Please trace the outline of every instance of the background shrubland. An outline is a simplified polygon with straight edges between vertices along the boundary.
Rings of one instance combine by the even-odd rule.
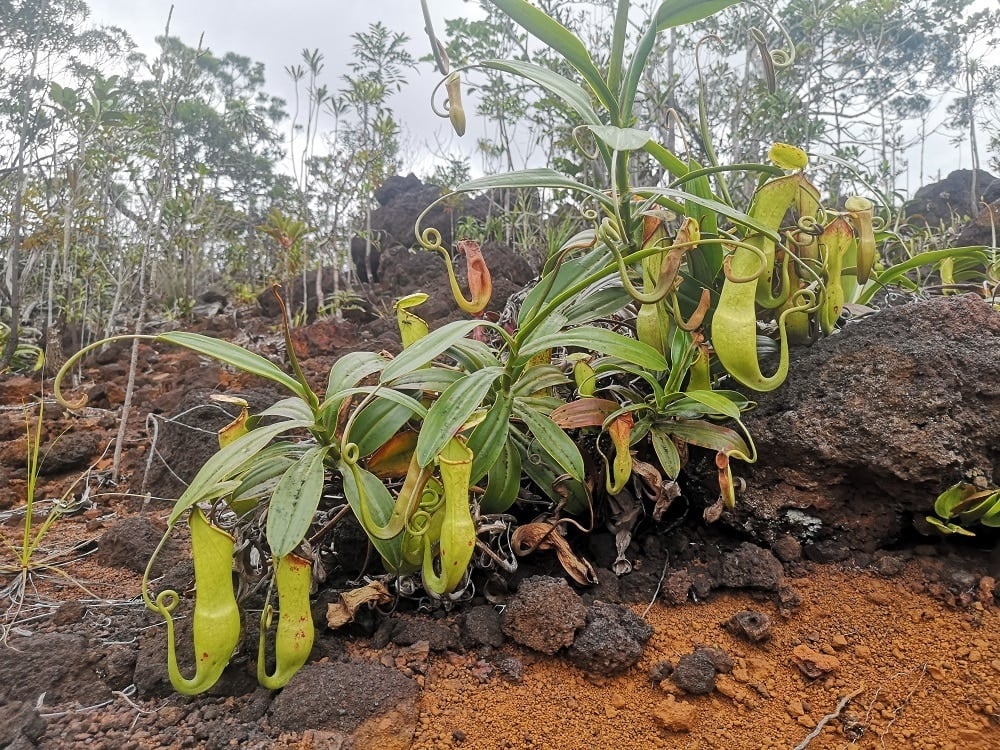
[[[123,29],[91,25],[82,0],[8,0],[0,4],[0,253],[0,321],[5,332],[27,326],[20,335],[5,335],[0,363],[11,364],[20,341],[38,339],[45,328],[73,331],[76,345],[121,329],[154,312],[184,315],[204,291],[214,287],[247,299],[269,282],[319,268],[334,276],[337,290],[351,288],[350,239],[378,243],[369,226],[374,191],[388,175],[428,163],[424,152],[405,148],[406,124],[393,108],[393,96],[430,64],[414,59],[428,45],[378,22],[353,34],[353,63],[345,70],[330,70],[320,50],[306,50],[282,70],[267,70],[244,51],[216,52],[208,40],[175,38],[167,22],[154,54],[142,54]],[[926,178],[923,155],[917,165],[905,163],[902,153],[944,128],[970,157],[968,165],[1000,167],[999,67],[991,56],[997,42],[998,12],[964,0],[865,0],[846,2],[783,0],[766,8],[746,3],[658,37],[636,98],[636,118],[667,148],[705,164],[710,142],[722,163],[760,162],[771,142],[779,139],[831,158],[817,162],[811,174],[833,205],[852,193],[879,191],[881,203],[895,208],[907,197],[896,189],[905,170]],[[476,174],[547,165],[591,184],[607,183],[600,161],[581,157],[563,104],[529,82],[494,71],[469,71],[466,107],[481,134],[472,154],[439,144],[432,180],[450,188]],[[454,67],[486,57],[528,60],[573,76],[565,62],[485,2],[480,16],[437,22]],[[539,202],[500,192],[497,209],[518,209],[518,221],[480,222],[463,227],[464,233],[504,240],[526,254],[569,236],[558,191],[547,190]],[[600,67],[609,56],[612,3],[540,0],[537,7],[578,32]],[[654,184],[663,176],[655,163],[636,159],[630,165],[637,183]],[[282,75],[295,84],[290,102],[270,92]],[[729,185],[738,202],[752,193],[752,178]],[[774,66],[764,48],[796,57],[789,67]],[[637,25],[650,3],[634,3]]]

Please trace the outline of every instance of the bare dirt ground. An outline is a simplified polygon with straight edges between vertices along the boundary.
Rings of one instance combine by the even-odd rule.
[[[640,663],[619,677],[593,678],[557,657],[538,655],[508,643],[498,650],[437,651],[391,644],[375,650],[367,638],[348,639],[326,658],[388,664],[418,678],[418,704],[379,729],[379,713],[369,720],[362,747],[580,749],[599,747],[721,748],[744,750],[806,748],[913,748],[919,750],[986,750],[1000,746],[1000,620],[991,591],[968,591],[964,606],[938,577],[944,562],[931,546],[912,556],[900,555],[901,566],[892,578],[850,566],[799,564],[787,581],[802,599],[793,614],[749,592],[725,592],[700,603],[631,605],[654,629]],[[269,746],[300,749],[342,747],[342,735],[321,730],[279,731],[264,714],[251,722],[272,738],[233,746],[240,733],[229,731],[259,694],[191,699],[171,695],[140,700],[127,690],[117,691],[105,705],[86,706],[69,687],[56,705],[43,698],[37,714],[47,723],[37,747],[184,747]],[[33,634],[109,630],[104,620],[137,612],[138,575],[99,565],[92,556],[59,566],[90,594],[59,578],[34,578],[14,632],[30,642]],[[676,685],[663,668],[700,647],[720,648],[732,663],[706,695],[690,695]],[[98,524],[79,518],[62,519],[46,543],[54,551],[91,540],[111,518],[102,515]],[[770,639],[756,645],[727,631],[722,624],[744,610],[766,614],[771,618]],[[198,738],[196,723],[203,716],[223,717],[213,736]],[[8,525],[1,530],[7,538],[17,529]],[[73,610],[76,599],[83,599],[81,612]]]

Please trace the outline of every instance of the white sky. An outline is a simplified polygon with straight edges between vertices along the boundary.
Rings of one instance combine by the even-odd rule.
[[[266,64],[266,92],[285,98],[291,115],[295,90],[284,68],[301,62],[302,49],[319,49],[324,56],[325,68],[320,79],[332,92],[340,88],[351,57],[352,34],[366,30],[372,22],[381,21],[393,32],[404,32],[411,38],[410,51],[418,59],[430,51],[419,0],[213,0],[87,0],[93,23],[123,27],[146,55],[156,55],[155,37],[163,34],[170,8],[174,7],[169,33],[193,47],[204,33],[203,45],[219,57],[230,51]],[[404,162],[409,162],[418,151],[439,151],[439,144],[451,151],[474,152],[476,133],[472,122],[469,133],[460,141],[452,134],[448,121],[434,116],[430,108],[430,94],[440,78],[429,64],[420,64],[417,70],[406,73],[410,84],[390,101],[405,129],[401,136]],[[429,0],[436,32],[443,38],[445,19],[463,16],[479,17],[478,3],[461,0]],[[429,173],[433,168],[426,158],[417,163],[418,171]]]
[[[380,20],[392,31],[403,31],[411,37],[411,53],[418,58],[429,52],[419,0],[208,0],[88,0],[92,12],[91,21],[124,27],[144,52],[155,54],[154,37],[162,33],[172,4],[174,8],[170,32],[192,47],[197,44],[200,35],[204,32],[204,45],[219,56],[231,51],[266,64],[267,92],[286,98],[290,113],[294,89],[283,68],[300,62],[303,48],[318,49],[324,54],[326,66],[322,80],[332,91],[339,88],[351,56],[351,34],[366,30],[371,23]],[[430,112],[430,95],[439,78],[426,63],[409,74],[409,85],[390,102],[404,128],[402,139],[404,162],[423,174],[431,172],[433,163],[428,153],[442,150],[473,155],[476,138],[482,134],[472,114],[475,104],[467,96],[466,109],[470,115],[469,132],[460,141],[451,132],[448,123]],[[968,145],[952,146],[946,134],[931,135],[924,153],[924,183],[931,182],[957,168],[970,168]],[[438,36],[443,36],[445,19],[464,15],[479,17],[478,3],[465,0],[429,0]],[[912,194],[919,186],[919,148],[912,148],[906,155],[909,161],[909,174],[902,177],[900,186]],[[931,122],[932,128],[946,118],[943,112]],[[472,157],[473,174],[479,171],[478,158]]]

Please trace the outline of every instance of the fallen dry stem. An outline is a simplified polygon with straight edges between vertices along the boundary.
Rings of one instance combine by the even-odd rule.
[[[862,692],[864,688],[859,686],[859,688],[843,697],[838,703],[833,711],[820,719],[816,726],[793,750],[804,750],[814,738],[818,736],[828,722],[838,717],[850,701]]]

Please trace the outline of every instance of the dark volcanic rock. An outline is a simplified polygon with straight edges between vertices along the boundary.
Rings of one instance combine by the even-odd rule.
[[[97,677],[97,668],[103,656],[102,650],[82,635],[63,633],[36,633],[30,636],[11,638],[5,648],[0,649],[0,705],[17,700],[22,700],[33,706],[39,695],[45,693],[47,702],[52,704],[65,700],[76,700],[82,705],[96,704],[111,697],[110,689]]]
[[[103,447],[104,436],[101,432],[79,431],[65,432],[51,443],[41,448],[41,455],[45,457],[39,466],[39,474],[43,476],[49,476],[81,469],[85,467],[99,456]]]
[[[735,614],[723,623],[723,627],[732,634],[753,643],[758,643],[768,640],[771,636],[771,621],[769,616],[765,613],[757,611],[743,610]]]
[[[717,671],[714,657],[700,649],[692,653],[681,656],[673,670],[671,678],[676,685],[686,692],[693,695],[702,695],[710,693],[715,688]]]
[[[459,645],[458,635],[454,627],[446,621],[429,619],[424,617],[407,617],[396,619],[393,624],[391,635],[391,643],[402,646],[410,646],[421,641],[425,641],[429,644],[429,648],[434,651],[455,650]]]
[[[744,419],[757,444],[761,461],[749,471],[747,489],[734,511],[723,516],[726,521],[770,544],[786,533],[797,537],[811,557],[843,545],[868,552],[900,539],[909,517],[930,512],[936,495],[959,479],[1000,485],[1000,381],[994,375],[1000,371],[1000,315],[975,294],[920,302],[886,310],[848,325],[844,330],[795,353],[787,382],[779,390],[757,396],[759,407]]]
[[[157,526],[149,516],[134,516],[118,521],[104,532],[100,538],[98,546],[97,559],[100,564],[109,567],[120,567],[140,573],[144,571],[149,560],[163,536],[166,527]],[[180,561],[182,554],[175,539],[171,536],[164,544],[153,573],[158,576],[166,569]]]
[[[503,645],[504,639],[501,623],[501,615],[493,605],[480,605],[471,608],[462,618],[462,640],[472,646],[486,646],[499,647]]]
[[[415,682],[398,671],[375,663],[351,661],[334,663],[318,663],[306,665],[293,677],[271,704],[269,711],[271,722],[279,728],[299,732],[310,729],[353,733],[368,720],[391,712],[397,715],[392,722],[378,723],[385,732],[386,747],[397,747],[389,738],[407,735],[412,738],[417,718],[419,688]]]
[[[924,223],[933,230],[943,226],[947,227],[953,224],[955,219],[972,215],[972,204],[983,200],[990,202],[1000,198],[1000,180],[988,172],[980,170],[976,173],[976,186],[975,197],[972,193],[972,181],[973,171],[964,169],[951,172],[943,180],[921,187],[915,194],[913,200],[906,205],[905,212],[908,220]]]
[[[578,634],[567,654],[568,660],[582,670],[603,676],[612,676],[620,674],[638,662],[653,631],[651,626],[628,609],[620,605],[596,602],[588,609],[585,628]]]
[[[542,576],[533,576],[521,582],[517,592],[509,601],[502,615],[502,631],[518,643],[545,654],[553,654],[561,648],[572,645],[577,630],[586,624],[587,610],[578,594],[572,590],[565,580]]]
[[[720,585],[732,588],[757,588],[774,591],[779,587],[783,574],[782,565],[771,552],[746,541],[734,551],[723,555],[721,574],[719,580]]]
[[[16,746],[17,741],[26,742],[28,747],[33,747],[35,742],[45,734],[46,722],[30,704],[17,701],[13,701],[0,706],[0,746],[7,748]]]

